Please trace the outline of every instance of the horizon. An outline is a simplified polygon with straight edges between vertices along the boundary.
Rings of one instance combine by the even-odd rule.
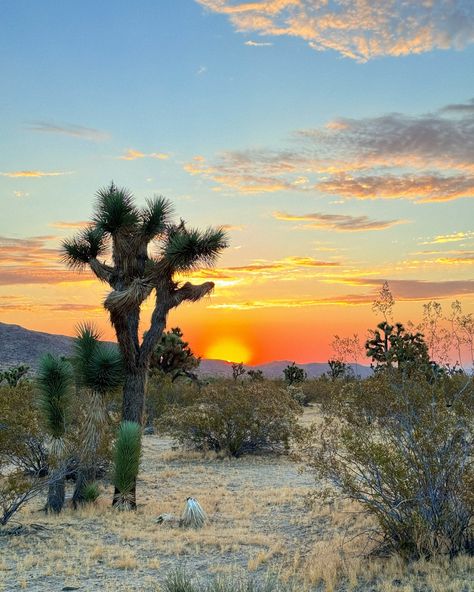
[[[454,300],[462,303],[463,314],[474,313],[474,230],[472,219],[474,188],[474,87],[468,75],[474,62],[474,5],[466,0],[416,5],[370,2],[350,7],[336,0],[317,7],[311,0],[252,2],[233,0],[186,0],[182,2],[142,0],[139,7],[87,0],[74,6],[46,1],[41,4],[8,3],[3,10],[1,62],[6,83],[2,96],[0,188],[3,215],[0,221],[0,321],[51,334],[73,335],[75,326],[86,319],[96,324],[106,340],[116,340],[102,304],[106,290],[93,276],[69,271],[59,260],[59,245],[91,218],[96,191],[112,180],[132,190],[139,204],[156,193],[168,197],[174,205],[176,219],[183,217],[192,227],[225,226],[231,242],[214,268],[196,270],[189,279],[216,282],[213,294],[201,302],[182,306],[170,314],[168,328],[179,326],[194,352],[208,360],[235,357],[249,365],[290,360],[302,364],[331,359],[334,336],[351,337],[358,333],[361,344],[381,319],[371,308],[385,280],[395,299],[393,321],[421,323],[424,303],[439,301],[447,318]],[[144,307],[141,329],[145,331],[151,312],[150,301]]]

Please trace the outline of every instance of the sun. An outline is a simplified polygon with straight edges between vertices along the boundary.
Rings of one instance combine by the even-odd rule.
[[[216,341],[207,348],[205,356],[208,359],[217,359],[224,360],[229,362],[248,363],[251,358],[252,354],[249,348],[242,342],[234,338],[223,338]]]

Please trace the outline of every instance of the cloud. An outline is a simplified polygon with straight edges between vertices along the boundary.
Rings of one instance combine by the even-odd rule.
[[[272,299],[250,300],[237,302],[217,303],[213,303],[207,306],[207,308],[214,309],[247,310],[270,308],[304,308],[317,306],[340,305],[352,306],[357,305],[365,305],[373,302],[374,295],[342,295],[338,296],[316,299]]]
[[[57,237],[46,235],[23,238],[0,236],[0,258],[2,265],[0,272],[0,285],[33,284],[56,284],[64,282],[73,282],[90,280],[92,275],[87,272],[80,275],[65,269],[60,262],[60,250],[56,246]],[[53,246],[48,245],[53,242]]]
[[[148,153],[144,153],[138,150],[132,149],[128,149],[124,155],[117,157],[122,160],[126,160],[130,161],[140,159],[149,158],[161,160],[166,160],[169,158],[169,154],[165,153],[158,152]]]
[[[244,42],[244,45],[252,47],[264,47],[273,46],[273,43],[269,42],[257,42],[250,40],[248,40]]]
[[[66,172],[47,172],[39,170],[18,170],[20,171],[4,172],[0,172],[0,176],[3,176],[11,178],[32,178],[53,177],[67,175],[72,174],[72,171]]]
[[[59,124],[51,122],[37,121],[30,124],[27,129],[37,132],[48,133],[53,133],[65,135],[88,140],[98,142],[105,141],[110,137],[108,133],[100,130],[73,124]]]
[[[205,66],[200,66],[196,72],[196,75],[199,76],[207,72],[207,67]]]
[[[300,38],[316,51],[331,50],[359,62],[365,62],[371,59],[384,56],[396,57],[427,52],[436,49],[461,49],[474,41],[474,6],[470,0],[429,0],[422,2],[401,2],[397,0],[359,0],[355,2],[344,0],[262,0],[258,1],[228,0],[195,0],[210,11],[227,16],[236,30],[245,33],[255,33],[267,36],[286,36]]]
[[[462,231],[452,233],[443,235],[438,235],[431,239],[420,243],[420,244],[424,245],[439,244],[457,242],[465,241],[466,240],[470,240],[474,238],[474,231],[463,232]]]
[[[213,183],[215,190],[249,195],[281,192],[323,194],[346,199],[405,199],[417,202],[441,202],[474,197],[474,109],[459,109],[464,104],[458,104],[454,113],[452,104],[434,113],[411,115],[396,113],[361,119],[336,119],[319,128],[296,130],[282,147],[224,151],[211,161],[200,154],[184,165],[184,169],[192,175],[201,177]],[[472,100],[464,105],[471,106]]]
[[[81,229],[90,224],[90,222],[86,221],[57,221],[49,224],[49,226],[56,228],[63,229]]]
[[[372,220],[365,216],[358,216],[329,214],[315,213],[295,215],[277,211],[273,213],[274,219],[286,221],[301,221],[306,223],[302,228],[343,231],[359,231],[382,230],[404,222],[403,220],[390,220],[386,221]]]
[[[412,301],[438,299],[474,294],[474,280],[457,280],[435,281],[414,280],[406,279],[388,279],[389,286],[396,300],[408,300]],[[368,278],[352,277],[354,278],[335,278],[331,279],[331,283],[340,283],[349,284],[353,286],[373,286],[379,288],[384,284],[385,279]]]
[[[244,227],[243,225],[224,224],[223,226],[222,224],[222,228],[227,231],[241,231],[245,228]]]
[[[15,191],[13,192],[15,196],[15,197],[20,198],[28,197],[30,194],[28,192],[20,191]]]

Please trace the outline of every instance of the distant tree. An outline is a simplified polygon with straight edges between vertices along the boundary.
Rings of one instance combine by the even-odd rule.
[[[291,385],[303,382],[307,379],[307,374],[303,368],[299,367],[293,362],[292,364],[287,366],[283,371],[285,381],[290,385]]]
[[[332,359],[328,360],[328,364],[329,368],[328,375],[331,380],[334,381],[340,378],[344,378],[348,376],[352,373],[352,368],[346,363],[339,360]]]
[[[200,362],[200,358],[194,355],[188,343],[182,339],[183,333],[179,327],[175,327],[163,334],[152,354],[150,365],[150,370],[156,370],[163,374],[171,377],[172,381],[176,380],[179,376],[186,376],[196,380],[196,376],[192,371],[197,368]]]
[[[377,370],[385,368],[397,368],[401,370],[419,369],[423,368],[427,369],[432,366],[430,360],[427,345],[421,332],[413,333],[407,332],[402,324],[398,323],[391,325],[385,321],[377,324],[377,329],[369,332],[373,335],[366,342],[366,352],[368,357],[372,358],[372,368]]]
[[[252,381],[260,381],[264,380],[263,370],[259,369],[251,369],[246,372]]]
[[[246,373],[246,371],[243,365],[243,363],[232,363],[232,372],[233,380],[237,382],[238,378]]]
[[[75,237],[64,241],[62,247],[64,261],[71,269],[82,270],[89,267],[99,280],[109,285],[111,289],[104,302],[114,328],[124,364],[124,378],[122,419],[142,425],[144,417],[145,391],[151,358],[165,328],[169,311],[186,301],[195,302],[212,292],[214,285],[211,281],[196,286],[189,282],[180,284],[175,275],[191,271],[200,265],[212,265],[227,244],[226,234],[222,228],[202,231],[187,227],[183,219],[179,224],[171,223],[172,206],[163,196],[147,200],[145,207],[138,208],[130,192],[112,183],[107,187],[98,191],[92,223]],[[140,344],[139,329],[141,306],[153,293],[155,298],[150,326]],[[111,265],[100,260],[110,247],[112,257]],[[157,255],[153,256],[149,248],[152,244]]]

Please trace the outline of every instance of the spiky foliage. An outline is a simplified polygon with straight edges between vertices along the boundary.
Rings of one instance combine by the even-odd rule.
[[[201,265],[206,265],[211,266],[227,244],[226,235],[225,231],[221,228],[215,229],[209,228],[204,231],[196,229],[187,229],[184,227],[176,232],[171,232],[168,236],[163,249],[163,256],[166,263],[174,270],[183,272],[192,270]]]
[[[137,422],[123,421],[120,425],[114,450],[114,460],[113,483],[116,489],[114,504],[120,508],[129,509],[135,507],[134,490],[136,480],[139,470],[141,454],[141,427]]]
[[[168,200],[162,196],[161,196],[146,200],[146,208],[143,208],[140,213],[141,229],[141,233],[145,239],[150,240],[164,233],[166,229],[169,220],[173,212],[173,208]]]
[[[106,250],[106,245],[103,231],[97,227],[90,226],[83,230],[75,237],[71,239],[67,239],[62,242],[62,250],[63,252],[62,259],[65,264],[72,269],[83,270],[91,260],[103,255]]]
[[[71,390],[73,383],[73,374],[71,366],[68,362],[60,358],[47,354],[41,360],[37,380],[37,386],[39,394],[38,402],[46,429],[53,439],[62,439],[66,432],[69,416],[71,397]]]
[[[130,229],[138,225],[140,216],[138,211],[134,204],[134,198],[130,191],[124,188],[119,188],[113,183],[108,187],[100,189],[97,193],[97,200],[94,221],[98,229],[113,236],[121,230]]]

